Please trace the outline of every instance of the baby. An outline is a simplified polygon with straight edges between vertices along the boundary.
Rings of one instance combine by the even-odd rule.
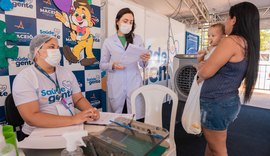
[[[200,62],[208,59],[212,52],[214,51],[218,44],[225,35],[225,26],[223,24],[219,23],[218,23],[210,26],[208,30],[208,37],[209,47],[207,47],[207,50],[201,50],[198,52],[198,56],[197,58],[198,62]]]

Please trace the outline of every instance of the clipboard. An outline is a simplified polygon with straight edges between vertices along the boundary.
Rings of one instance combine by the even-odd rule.
[[[88,134],[90,136],[83,138],[87,145],[87,152],[92,151],[96,152],[96,155],[107,155],[110,154],[122,156],[140,156],[147,155],[153,151],[157,147],[161,144],[160,143],[168,137],[169,133],[166,129],[159,127],[154,126],[136,121],[133,120],[129,126],[130,119],[120,117],[114,121],[118,123],[113,123],[107,126],[104,131],[103,131],[98,134]],[[165,147],[163,152],[166,150]],[[159,137],[154,137],[158,135]],[[90,153],[85,152],[90,155]]]
[[[88,121],[83,124],[92,125],[106,126],[110,124],[111,124],[110,120],[114,120],[119,117],[123,117],[125,118],[132,119],[134,118],[134,114],[122,114],[107,112],[100,112],[100,116],[99,120],[93,121]]]

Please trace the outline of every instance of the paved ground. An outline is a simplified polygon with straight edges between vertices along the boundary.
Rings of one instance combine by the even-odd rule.
[[[255,90],[252,97],[250,102],[248,103],[247,104],[247,105],[263,108],[270,109],[270,90]]]

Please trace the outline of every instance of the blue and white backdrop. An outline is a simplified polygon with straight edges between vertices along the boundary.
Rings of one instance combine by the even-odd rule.
[[[5,122],[4,103],[7,95],[11,93],[13,80],[20,71],[33,63],[29,58],[29,43],[34,36],[38,34],[46,34],[56,36],[58,39],[60,47],[64,45],[74,46],[76,44],[69,38],[69,30],[59,21],[54,17],[55,11],[59,11],[54,4],[52,0],[11,0],[14,7],[13,10],[5,12],[0,9],[0,20],[6,22],[7,27],[5,32],[15,32],[18,38],[17,45],[19,48],[19,54],[17,59],[9,59],[9,67],[4,69],[0,69],[0,122]],[[99,108],[106,108],[106,93],[102,84],[105,74],[99,70],[99,62],[89,66],[84,67],[79,64],[71,64],[64,58],[62,58],[61,65],[73,71],[80,85],[82,91],[86,98],[94,105]],[[97,18],[96,24],[91,28],[91,32],[94,36],[93,52],[97,59],[100,60],[101,38],[101,31],[100,0],[92,0],[92,15]]]

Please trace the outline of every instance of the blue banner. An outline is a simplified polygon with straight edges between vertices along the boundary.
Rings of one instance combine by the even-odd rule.
[[[6,30],[8,33],[15,32],[17,36],[18,40],[16,43],[18,45],[29,46],[30,42],[36,34],[37,30],[36,29],[36,19],[31,18],[14,16],[6,15],[5,18],[6,18],[6,22],[7,26]]]
[[[199,47],[199,36],[191,33],[190,32],[186,32],[186,39],[185,50],[185,54],[197,54]]]

